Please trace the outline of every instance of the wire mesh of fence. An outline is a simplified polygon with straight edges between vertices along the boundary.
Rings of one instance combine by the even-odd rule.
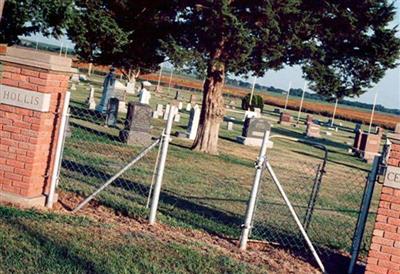
[[[272,166],[296,212],[317,250],[325,259],[336,253],[350,253],[351,243],[359,212],[364,189],[367,181],[368,171],[354,166],[347,166],[331,160],[324,165],[324,152],[317,148],[307,145],[284,140],[290,151],[284,154],[273,149],[267,151],[268,159]],[[264,173],[263,180],[259,192],[256,210],[253,223],[252,238],[264,241],[305,254],[311,255],[308,248],[298,228],[287,207],[268,173]],[[368,220],[366,236],[371,233],[373,222],[373,213]],[[308,146],[307,153],[297,151],[297,146]],[[376,207],[373,202],[371,209],[372,214]]]
[[[120,134],[125,125],[126,113],[120,112],[115,118],[114,125],[107,125],[107,114],[91,109],[87,97],[87,86],[80,92],[73,92],[70,105],[68,124],[66,135],[59,186],[63,189],[84,197],[91,194],[125,166],[155,140],[140,144],[127,144],[125,138]],[[144,210],[147,203],[151,184],[154,178],[155,169],[159,146],[155,147],[149,151],[131,168],[127,170],[104,190],[97,195],[95,200],[122,212],[127,214],[140,215],[145,218]],[[101,97],[101,89],[97,89],[94,96]]]

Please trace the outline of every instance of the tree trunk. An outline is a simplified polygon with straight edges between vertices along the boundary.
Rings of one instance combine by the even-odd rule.
[[[220,124],[223,119],[225,111],[222,93],[225,75],[225,67],[223,63],[216,61],[208,65],[207,76],[203,88],[203,98],[198,131],[192,148],[197,151],[213,154],[218,154],[218,140]]]

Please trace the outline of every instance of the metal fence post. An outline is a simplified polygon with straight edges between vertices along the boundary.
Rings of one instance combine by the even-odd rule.
[[[162,146],[161,155],[157,171],[157,176],[154,188],[153,193],[150,210],[149,219],[149,224],[154,225],[156,220],[156,216],[158,205],[161,188],[166,160],[168,152],[168,148],[170,140],[170,136],[173,123],[174,117],[177,111],[177,106],[172,105],[169,113],[165,133],[163,139]]]
[[[268,142],[271,129],[270,123],[268,127],[264,134],[264,136],[258,158],[255,167],[256,170],[252,189],[246,212],[245,223],[244,221],[242,232],[240,239],[240,250],[246,250],[247,246],[248,239],[251,228],[252,220],[254,215],[254,211],[256,203],[258,191],[260,186],[261,177],[263,169],[267,147]]]
[[[372,168],[369,174],[363,196],[362,202],[360,208],[360,214],[359,214],[353,238],[352,247],[352,251],[351,249],[352,254],[351,259],[348,270],[348,274],[352,274],[354,272],[354,268],[358,259],[359,254],[362,241],[368,216],[370,206],[377,176],[380,162],[381,158],[379,156],[375,156]]]
[[[64,99],[64,104],[63,106],[61,118],[59,131],[56,148],[55,159],[53,166],[53,170],[50,185],[49,193],[46,205],[46,207],[51,208],[52,208],[54,201],[55,191],[58,177],[59,173],[60,164],[62,156],[63,145],[64,141],[65,130],[67,119],[68,110],[70,98],[70,92],[67,92]]]

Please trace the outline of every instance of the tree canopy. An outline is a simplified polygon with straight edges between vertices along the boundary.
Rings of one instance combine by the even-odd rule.
[[[267,70],[279,70],[285,65],[300,65],[303,69],[304,75],[310,83],[310,88],[322,95],[329,97],[339,97],[359,95],[381,79],[387,69],[394,68],[399,57],[400,40],[395,36],[397,29],[388,27],[396,14],[394,5],[385,0],[361,0],[357,1],[339,0],[322,1],[300,0],[265,0],[245,1],[222,0],[218,1],[181,1],[177,19],[178,29],[168,43],[168,55],[172,57],[176,64],[189,67],[201,72],[205,71],[207,64],[219,53],[216,59],[224,64],[226,72],[238,75],[245,75],[249,73],[261,77]]]
[[[120,1],[86,0],[75,0],[75,11],[68,26],[68,35],[75,44],[75,50],[79,57],[87,61],[99,64],[113,65],[126,71],[144,68],[152,70],[157,69],[159,64],[163,62],[165,57],[160,50],[161,46],[161,39],[168,33],[171,19],[167,17],[171,14],[167,1],[124,0]]]
[[[25,35],[29,35],[33,33],[41,33],[45,35],[59,36],[62,34],[66,24],[72,12],[72,4],[73,0],[6,0],[0,24],[0,43],[6,43],[10,45],[20,42],[18,36]]]

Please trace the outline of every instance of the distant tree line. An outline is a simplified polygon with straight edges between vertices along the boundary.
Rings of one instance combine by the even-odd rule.
[[[354,107],[365,109],[372,109],[373,104],[364,103],[347,100],[341,99],[343,100],[339,100],[339,104]],[[286,94],[287,91],[273,86],[264,86],[259,84],[255,84],[255,89],[260,92],[271,92],[281,94]],[[241,80],[227,78],[226,83],[228,85],[234,86],[247,89],[252,89],[252,83]],[[383,106],[378,104],[376,107],[376,111],[397,115],[400,115],[400,109],[395,109],[387,108]],[[328,98],[327,98],[315,93],[305,92],[305,98],[308,99],[321,101],[325,101],[329,102]],[[290,89],[290,96],[301,97],[303,90],[299,88],[295,89]]]

